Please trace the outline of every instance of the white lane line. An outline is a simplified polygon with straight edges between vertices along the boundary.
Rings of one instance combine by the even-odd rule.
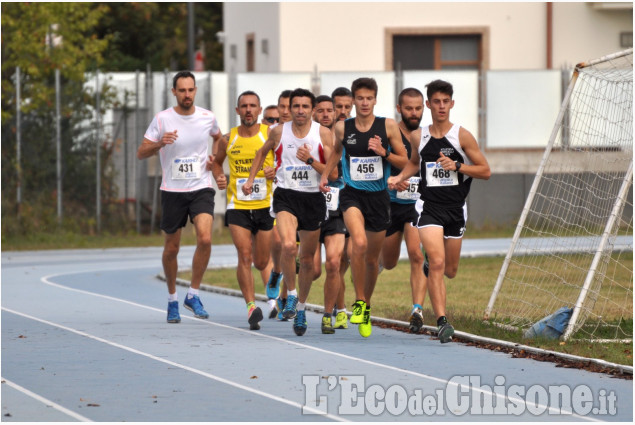
[[[168,360],[106,339],[72,328],[7,308],[2,307],[2,310],[22,317],[70,332],[135,354],[202,376],[257,395],[297,408],[305,412],[309,411],[322,417],[326,417],[335,421],[346,422],[350,421],[335,415],[325,414],[319,410],[261,391],[194,368],[189,366]]]
[[[4,378],[2,378],[2,384],[7,385],[32,398],[38,401],[59,411],[79,421],[86,422],[91,422],[93,421],[77,413],[62,406],[31,391],[15,383]]]
[[[191,320],[201,323],[243,333],[252,337],[259,337],[268,339],[337,357],[366,364],[375,367],[382,368],[417,377],[442,384],[447,387],[453,386],[459,390],[465,390],[465,388],[461,388],[461,384],[445,379],[432,376],[386,364],[381,363],[328,350],[282,338],[231,326],[208,320],[203,320],[188,316],[182,316],[182,319]],[[154,311],[165,314],[165,310],[90,291],[70,287],[53,282],[49,279],[71,274],[80,274],[81,272],[68,273],[49,275],[41,278],[42,282],[51,286],[70,291],[111,300]],[[604,420],[575,414],[571,411],[567,411],[558,408],[540,404],[535,404],[536,408],[543,408],[550,413],[592,422],[605,422]],[[478,387],[474,387],[470,386],[469,390],[499,399],[503,402],[508,401],[512,401],[523,404],[527,401],[523,399],[512,397]],[[113,271],[114,269],[103,270],[106,271]]]

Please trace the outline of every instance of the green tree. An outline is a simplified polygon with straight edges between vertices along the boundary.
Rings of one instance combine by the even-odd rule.
[[[187,3],[107,3],[108,11],[95,30],[100,37],[109,37],[112,41],[104,55],[109,59],[102,68],[105,71],[126,71],[145,70],[148,64],[157,71],[167,68],[173,70],[188,68],[187,49],[187,28],[188,12]],[[195,39],[196,50],[203,44],[205,51],[205,69],[210,70],[223,70],[222,47],[214,35],[222,29],[222,3],[218,2],[205,3],[195,3]]]
[[[56,176],[55,121],[55,70],[59,68],[61,76],[61,117],[63,164],[63,179],[65,211],[81,217],[88,214],[90,205],[94,205],[94,175],[96,142],[86,143],[92,136],[92,129],[85,127],[86,120],[90,120],[94,109],[94,96],[84,86],[86,73],[95,70],[103,61],[102,55],[108,44],[108,38],[99,38],[94,31],[94,27],[107,11],[105,7],[88,3],[2,3],[2,133],[3,137],[2,150],[2,232],[42,230],[55,222]],[[15,143],[15,123],[16,99],[15,72],[18,65],[21,70],[22,155],[21,166],[24,210],[33,214],[16,226],[13,217],[17,179],[17,167]]]

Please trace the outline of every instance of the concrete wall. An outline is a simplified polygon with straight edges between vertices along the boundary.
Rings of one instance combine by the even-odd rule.
[[[332,2],[325,3],[306,2],[261,3],[229,2],[224,4],[225,40],[225,71],[245,72],[245,34],[254,33],[256,43],[256,72],[290,72],[313,71],[316,66],[321,71],[381,71],[392,70],[386,63],[390,55],[387,31],[422,32],[430,33],[476,29],[487,31],[489,41],[484,46],[485,69],[504,70],[522,70],[543,69],[547,68],[547,4],[543,2]],[[573,65],[583,60],[599,57],[623,49],[619,44],[619,33],[633,29],[632,3],[616,3],[554,2],[553,7],[552,67],[556,69]],[[269,54],[261,53],[261,41],[267,38],[269,45]],[[237,59],[231,59],[229,53],[231,44],[237,45]]]

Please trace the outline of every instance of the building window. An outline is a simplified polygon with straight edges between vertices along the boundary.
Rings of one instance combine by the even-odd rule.
[[[255,35],[252,33],[246,35],[246,72],[255,72]]]
[[[489,32],[487,28],[466,28],[462,29],[386,29],[386,69],[391,70],[433,70],[466,69],[483,70],[488,68],[488,56]]]

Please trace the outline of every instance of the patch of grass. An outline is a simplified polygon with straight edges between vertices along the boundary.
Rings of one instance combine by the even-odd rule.
[[[56,232],[42,233],[35,233],[24,235],[14,235],[8,236],[2,235],[2,251],[48,250],[53,249],[98,249],[124,247],[135,247],[164,246],[164,237],[162,233],[158,232],[150,235],[146,234],[138,234],[133,231],[117,234],[105,232],[97,235],[83,234],[75,232],[61,230]],[[214,231],[212,240],[214,245],[232,244],[231,236],[227,228],[219,228]],[[182,230],[182,245],[196,245],[196,239],[193,227],[189,224]]]
[[[520,333],[507,330],[484,323],[483,314],[504,259],[503,257],[489,257],[487,258],[462,258],[457,277],[451,280],[446,279],[447,297],[447,313],[448,317],[457,330],[482,336],[514,342],[559,352],[585,357],[597,358],[619,364],[632,365],[632,343],[592,343],[581,341],[573,341],[525,340]],[[379,275],[372,303],[374,315],[408,322],[412,304],[409,280],[410,267],[408,262],[402,260],[394,270],[385,270]],[[203,281],[216,286],[239,289],[236,278],[236,272],[234,268],[209,270],[204,275]],[[309,303],[323,305],[323,287],[325,276],[324,271],[321,277],[314,282],[308,298]],[[428,297],[424,305],[424,324],[435,325],[435,319]],[[352,304],[354,295],[349,271],[346,278],[347,292],[347,304]],[[264,285],[255,269],[253,271],[257,293],[265,293]],[[182,273],[180,277],[187,280],[191,277],[189,273]],[[632,316],[626,326],[632,328]]]

